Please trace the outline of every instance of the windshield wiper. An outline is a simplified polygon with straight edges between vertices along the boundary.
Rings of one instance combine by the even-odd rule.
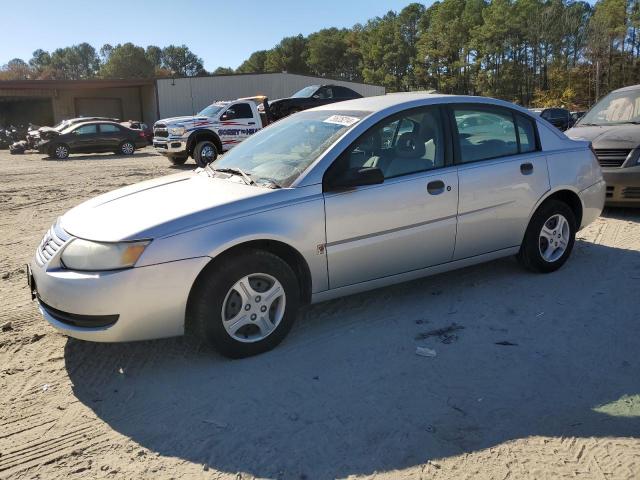
[[[229,173],[236,175],[241,176],[247,185],[255,185],[256,183],[249,175],[241,169],[236,167],[216,168],[210,167],[210,165],[206,165],[214,172]]]

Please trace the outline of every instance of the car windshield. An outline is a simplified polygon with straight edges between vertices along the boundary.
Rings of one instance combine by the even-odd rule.
[[[220,111],[224,109],[224,106],[213,104],[215,105],[212,105],[208,106],[198,113],[198,116],[213,117],[217,115]]]
[[[577,125],[610,125],[640,122],[640,89],[626,91],[612,92],[601,100],[588,112],[583,116]]]
[[[318,85],[311,85],[313,86],[308,86],[300,90],[291,96],[291,98],[308,98],[312,96],[316,91],[319,87]]]
[[[323,110],[321,111],[305,111],[279,121],[253,135],[225,154],[212,164],[213,169],[240,169],[248,174],[256,183],[270,182],[283,187],[287,187],[334,142],[369,113],[361,111],[341,111]]]

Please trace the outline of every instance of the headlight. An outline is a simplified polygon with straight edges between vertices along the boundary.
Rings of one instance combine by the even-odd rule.
[[[89,271],[112,270],[133,267],[147,246],[151,242],[147,241],[112,243],[105,243],[93,242],[80,239],[73,239],[64,250],[61,256],[62,263],[69,269],[74,270]]]
[[[177,136],[182,136],[185,132],[185,127],[182,125],[168,128],[168,131],[170,135]]]

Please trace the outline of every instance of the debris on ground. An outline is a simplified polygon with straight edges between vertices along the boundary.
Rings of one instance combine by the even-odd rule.
[[[5,322],[0,328],[2,332],[6,332],[14,330],[13,329],[12,322]]]
[[[496,345],[505,346],[518,346],[518,344],[517,343],[513,343],[508,341],[498,341],[500,342],[495,342]]]
[[[427,357],[434,357],[437,355],[436,351],[427,347],[422,347],[420,346],[416,348],[416,354],[420,356]]]
[[[453,332],[461,330],[465,328],[464,326],[456,324],[457,323],[453,323],[446,327],[439,328],[431,330],[419,334],[414,338],[417,340],[423,340],[430,337],[436,336],[444,338],[452,334]]]

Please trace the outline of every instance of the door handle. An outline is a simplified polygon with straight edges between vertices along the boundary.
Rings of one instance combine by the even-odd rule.
[[[255,122],[248,122],[249,125],[255,125]]]
[[[437,195],[443,193],[445,189],[445,185],[443,181],[439,180],[434,180],[436,181],[432,181],[427,184],[427,190],[429,194],[433,195]]]
[[[528,175],[532,173],[533,173],[534,168],[532,163],[528,163],[528,162],[520,165],[520,169],[522,174],[524,175]]]

